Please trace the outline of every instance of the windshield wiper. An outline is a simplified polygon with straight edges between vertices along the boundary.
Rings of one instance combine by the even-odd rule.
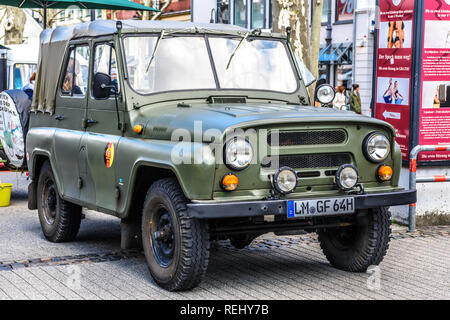
[[[248,37],[249,35],[248,31],[235,49],[231,56],[227,65],[226,71],[227,70],[228,70],[234,57],[237,52],[241,47]]]
[[[160,43],[162,40],[165,34],[165,30],[162,30],[160,37],[158,39],[153,52],[152,55],[152,56],[147,67],[146,72],[148,73],[153,62],[155,58],[155,56],[159,48]]]

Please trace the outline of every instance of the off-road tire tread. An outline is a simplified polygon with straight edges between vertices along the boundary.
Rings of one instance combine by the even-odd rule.
[[[207,222],[196,219],[190,219],[187,214],[187,204],[188,202],[177,181],[172,178],[168,178],[157,181],[153,184],[146,195],[145,203],[147,204],[154,190],[159,189],[168,195],[179,217],[181,237],[182,239],[181,258],[176,272],[172,280],[167,283],[156,283],[168,291],[185,291],[190,290],[197,286],[203,279],[206,273],[208,267],[210,254],[210,245],[209,226]]]
[[[56,231],[52,236],[45,236],[50,241],[56,243],[70,242],[75,239],[79,231],[81,223],[82,217],[82,208],[79,206],[64,200],[57,194],[58,199],[59,203],[59,219]],[[52,169],[50,164],[47,160],[43,165],[41,171],[41,175],[48,171],[54,182],[54,177]],[[39,181],[38,186],[42,185]],[[37,200],[40,201],[40,196]]]
[[[387,207],[371,209],[369,214],[368,239],[368,245],[364,248],[362,250],[355,259],[346,265],[342,265],[337,262],[334,255],[325,244],[326,233],[322,232],[318,232],[320,245],[323,252],[329,262],[335,267],[342,270],[352,272],[366,272],[370,266],[379,265],[388,251],[391,232],[391,214]]]

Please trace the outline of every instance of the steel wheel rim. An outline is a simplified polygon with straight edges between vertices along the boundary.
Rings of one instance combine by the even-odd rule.
[[[53,181],[49,180],[47,180],[45,184],[44,191],[43,196],[42,194],[42,199],[44,214],[44,218],[49,225],[53,225],[54,224],[56,219],[57,205],[58,200],[57,199],[57,192],[56,187]]]
[[[175,236],[173,226],[173,222],[170,214],[168,210],[163,207],[161,207],[154,213],[152,218],[150,231],[150,235],[152,247],[153,255],[158,264],[162,267],[166,268],[170,266],[173,260],[176,245],[175,240]]]

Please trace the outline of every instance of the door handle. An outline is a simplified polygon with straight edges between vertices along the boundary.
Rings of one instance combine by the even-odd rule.
[[[64,120],[64,118],[62,116],[58,115],[56,117],[55,115],[55,120],[60,121]]]

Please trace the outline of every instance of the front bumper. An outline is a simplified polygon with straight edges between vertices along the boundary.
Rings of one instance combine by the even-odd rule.
[[[191,203],[187,205],[188,216],[192,218],[203,219],[225,218],[252,217],[270,215],[287,215],[287,200],[262,200],[260,201],[232,202],[216,203]],[[416,190],[403,191],[384,193],[378,193],[358,195],[351,195],[355,200],[355,206],[356,210],[395,206],[412,204],[417,202],[417,194]],[[345,199],[348,195],[341,197]]]

